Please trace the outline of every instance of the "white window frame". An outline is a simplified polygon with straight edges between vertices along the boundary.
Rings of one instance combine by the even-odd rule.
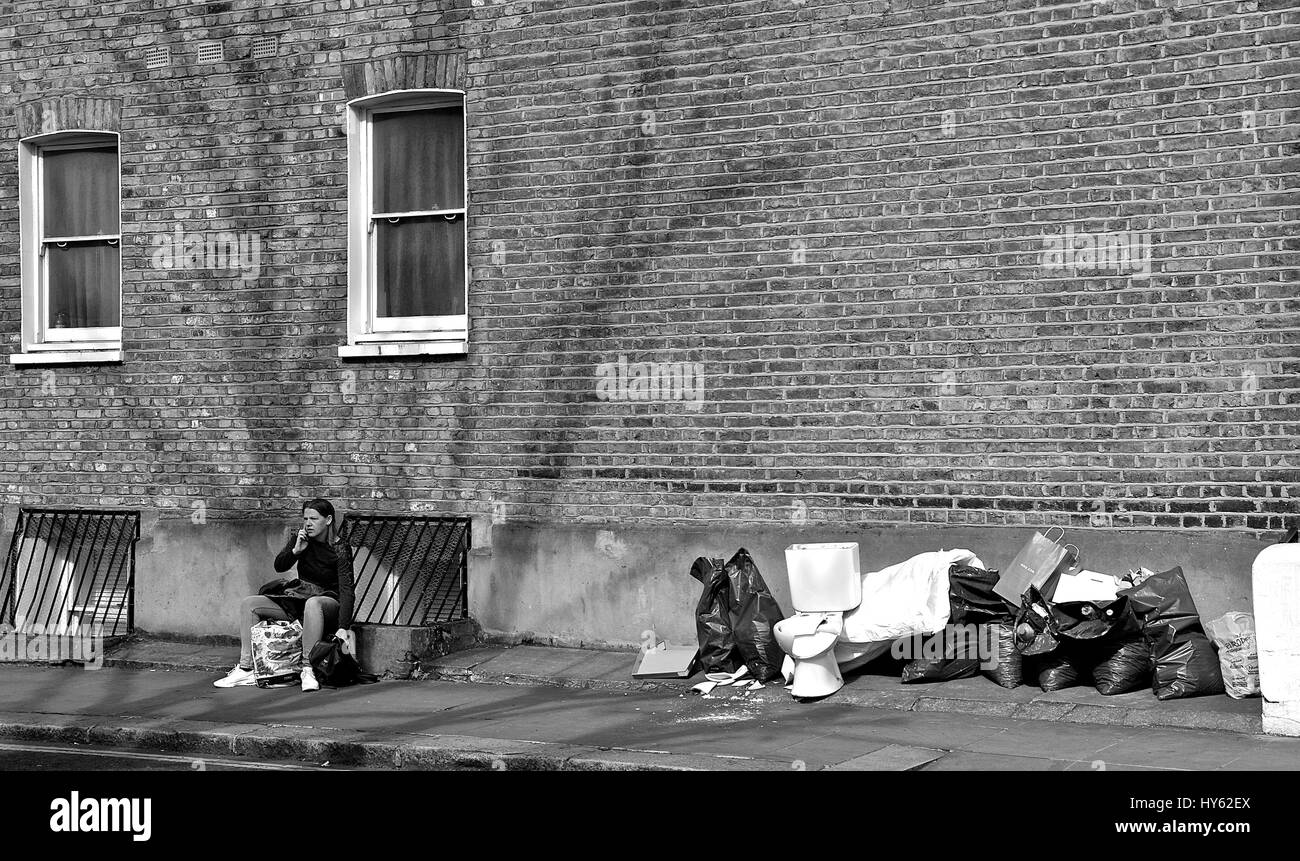
[[[375,219],[410,216],[453,215],[466,220],[468,211],[467,132],[465,90],[456,89],[396,90],[352,100],[346,106],[349,169],[348,192],[349,231],[348,254],[348,346],[339,348],[340,357],[359,357],[379,355],[435,353],[467,353],[468,332],[468,292],[470,272],[468,257],[468,224],[465,233],[465,268],[462,281],[466,314],[380,318],[377,313],[377,272],[376,235],[372,228]],[[372,118],[373,114],[447,107],[458,106],[462,113],[462,199],[460,208],[425,212],[377,213],[373,209]]]
[[[122,268],[121,201],[122,184],[120,134],[95,130],[74,129],[28,137],[20,140],[18,147],[22,324],[22,353],[10,354],[12,364],[32,364],[87,361],[121,361]],[[117,233],[72,237],[48,237],[44,235],[44,213],[43,152],[58,150],[77,149],[111,144],[117,151],[118,212]],[[118,287],[119,326],[58,328],[48,327],[48,257],[43,251],[49,243],[107,238],[119,248]]]

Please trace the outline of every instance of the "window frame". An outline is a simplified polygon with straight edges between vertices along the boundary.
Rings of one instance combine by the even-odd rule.
[[[22,350],[29,360],[45,355],[51,360],[58,361],[54,353],[67,353],[71,358],[95,360],[94,354],[117,352],[117,356],[106,356],[111,360],[120,359],[122,331],[122,181],[120,133],[99,130],[71,129],[26,137],[19,141],[19,185],[22,333]],[[117,233],[80,237],[46,237],[45,230],[44,153],[52,151],[84,149],[110,146],[115,150],[118,198]],[[48,279],[49,257],[44,250],[50,243],[106,239],[118,249],[116,278],[119,325],[115,326],[55,328],[48,325]],[[23,361],[15,353],[10,360],[16,363]]]
[[[348,347],[339,349],[342,356],[360,356],[383,352],[467,353],[470,266],[468,252],[468,133],[465,91],[461,89],[424,88],[409,90],[395,90],[350,100],[346,105],[349,167],[348,192],[349,230],[348,255]],[[462,161],[462,198],[460,208],[403,213],[375,213],[374,204],[372,118],[375,114],[431,109],[454,106],[461,109]],[[377,232],[371,228],[377,218],[409,216],[423,217],[452,214],[464,220],[462,285],[465,313],[450,315],[379,318],[378,314],[378,275]],[[382,349],[417,344],[414,350]]]

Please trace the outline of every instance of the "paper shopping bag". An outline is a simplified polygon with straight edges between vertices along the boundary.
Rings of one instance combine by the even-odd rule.
[[[1052,527],[1044,533],[1036,532],[1022,548],[1010,565],[1003,570],[994,590],[997,595],[1018,606],[1024,593],[1031,587],[1040,587],[1054,574],[1072,560],[1070,545],[1061,544],[1060,539],[1064,537],[1064,531],[1057,527]],[[1055,539],[1050,537],[1054,530],[1061,534]],[[1077,549],[1072,556],[1077,558]]]

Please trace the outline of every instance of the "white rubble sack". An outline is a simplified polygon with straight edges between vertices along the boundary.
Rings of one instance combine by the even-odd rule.
[[[920,634],[937,633],[948,623],[951,610],[949,599],[949,568],[955,564],[987,568],[972,551],[961,549],[923,553],[883,570],[862,574],[862,600],[858,607],[843,614],[843,629],[835,648],[836,663],[859,665],[886,652],[895,640]]]

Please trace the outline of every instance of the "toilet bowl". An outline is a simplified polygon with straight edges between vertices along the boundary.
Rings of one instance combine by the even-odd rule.
[[[835,653],[835,647],[843,630],[843,615],[861,603],[862,591],[858,544],[814,544],[792,545],[785,550],[794,615],[775,625],[773,631],[778,644],[793,661],[791,692],[794,697],[822,697],[834,693],[844,684]]]

